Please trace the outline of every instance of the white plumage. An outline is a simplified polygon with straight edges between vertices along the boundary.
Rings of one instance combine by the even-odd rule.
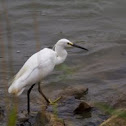
[[[11,85],[8,90],[8,92],[14,94],[18,96],[19,95],[22,93],[27,85],[31,85],[39,82],[45,77],[52,72],[55,66],[56,65],[62,63],[66,59],[67,55],[67,50],[66,52],[65,47],[68,47],[73,46],[86,50],[88,50],[84,48],[74,44],[68,40],[66,39],[61,39],[56,43],[54,47],[55,47],[54,50],[47,48],[45,48],[38,52],[32,55],[26,62],[20,70],[16,75],[13,80]]]
[[[86,50],[88,50],[80,46],[74,44],[68,40],[66,39],[61,39],[56,43],[54,47],[55,47],[54,50],[47,48],[45,48],[34,54],[29,58],[20,70],[15,76],[10,87],[9,86],[8,92],[14,94],[18,96],[22,93],[27,85],[31,85],[27,93],[27,99],[28,107],[27,105],[28,115],[30,112],[30,93],[35,84],[38,83],[38,90],[40,94],[44,97],[48,104],[49,103],[53,103],[49,100],[48,100],[41,90],[40,88],[40,84],[41,80],[52,72],[55,66],[56,65],[62,63],[66,59],[67,55],[67,50],[66,52],[65,47],[69,47],[72,46],[77,47]],[[55,102],[60,99],[58,98]]]
[[[69,40],[65,39],[60,39],[55,46],[55,51],[51,49],[47,48],[45,48],[42,50],[32,55],[26,62],[20,70],[16,75],[14,78],[13,82],[12,80],[12,85],[9,87],[8,92],[16,95],[20,95],[24,90],[27,85],[32,84],[39,82],[45,77],[52,72],[55,66],[56,65],[62,63],[65,59],[67,55],[67,53],[65,49],[63,49],[67,46],[70,46],[66,43],[70,42]]]
[[[20,95],[23,91],[26,85],[32,84],[36,83],[49,74],[53,69],[55,65],[56,53],[50,49],[45,48],[45,49],[42,50],[36,53],[29,58],[20,70],[15,77],[13,82],[8,91],[10,92],[8,93],[15,93],[16,95]]]

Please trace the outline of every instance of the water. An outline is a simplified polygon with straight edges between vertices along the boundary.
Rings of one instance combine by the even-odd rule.
[[[125,95],[126,86],[125,82],[126,68],[125,63],[126,65],[126,18],[125,14],[126,10],[126,1],[122,0],[81,0],[64,0],[60,1],[54,0],[49,1],[43,0],[29,1],[23,0],[21,1],[7,0],[4,2],[0,1],[0,96],[0,106],[4,106],[6,102],[5,98],[7,94],[6,91],[7,87],[6,83],[21,67],[26,60],[30,56],[37,51],[42,48],[52,46],[61,38],[66,38],[79,44],[89,49],[89,52],[84,52],[81,50],[75,48],[71,49],[68,49],[69,55],[67,59],[63,65],[56,67],[55,71],[48,78],[44,80],[45,87],[49,90],[57,90],[66,86],[70,85],[79,84],[89,88],[89,92],[86,96],[86,100],[93,103],[102,102],[106,102],[110,104],[116,103],[119,99]],[[90,118],[85,120],[85,119],[78,120],[77,124],[88,125],[98,125],[96,122],[103,119],[102,118],[98,119],[96,116],[95,119]],[[20,101],[19,105],[24,109],[27,105],[21,102],[26,100],[26,92],[20,96]],[[33,95],[37,95],[36,94],[36,90],[34,90]],[[35,101],[35,96],[33,98]]]

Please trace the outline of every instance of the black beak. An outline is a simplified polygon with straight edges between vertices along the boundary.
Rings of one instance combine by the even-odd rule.
[[[87,51],[89,50],[85,48],[75,44],[71,45],[74,47],[76,47]]]

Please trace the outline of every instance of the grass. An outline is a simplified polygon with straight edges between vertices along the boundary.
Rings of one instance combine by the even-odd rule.
[[[121,109],[116,109],[109,105],[105,103],[98,103],[94,105],[99,108],[107,114],[110,115],[114,115],[118,117],[125,118],[126,118],[126,108],[125,110]]]
[[[17,116],[17,108],[14,106],[13,106],[8,115],[8,119],[7,126],[16,126]]]

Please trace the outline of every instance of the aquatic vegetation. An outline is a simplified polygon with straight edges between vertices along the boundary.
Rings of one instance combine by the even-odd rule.
[[[97,107],[99,108],[106,113],[106,114],[111,115],[117,116],[122,118],[126,118],[126,109],[116,109],[113,107],[105,103],[97,103],[96,106]]]
[[[58,104],[56,103],[52,105],[53,107],[53,113],[57,119],[58,117]]]
[[[57,70],[60,70],[64,73],[59,75],[60,76],[57,76],[56,80],[60,80],[58,81],[69,79],[70,76],[72,76],[72,74],[76,73],[76,71],[81,67],[78,66],[74,67],[76,66],[71,67],[73,66],[69,66],[65,64],[62,64],[56,67]]]
[[[7,126],[16,126],[17,116],[17,108],[14,106],[13,106],[10,111],[8,117],[8,119]]]

